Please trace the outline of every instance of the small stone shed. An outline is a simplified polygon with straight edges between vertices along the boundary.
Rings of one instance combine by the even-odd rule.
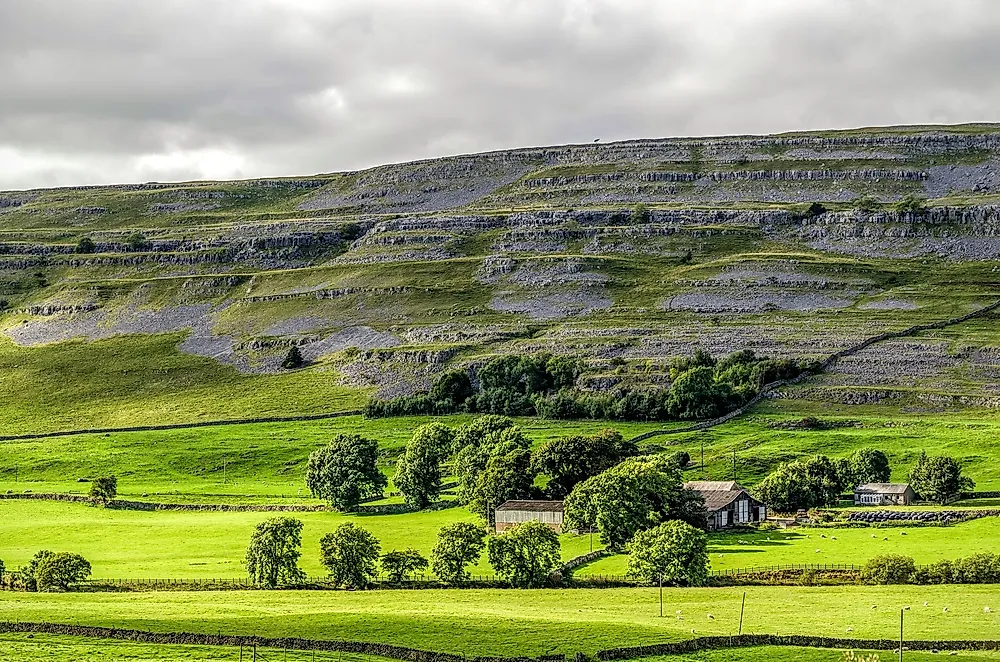
[[[499,506],[495,512],[496,531],[500,532],[517,524],[532,520],[545,524],[557,532],[561,532],[563,523],[563,501],[529,500],[508,500]]]
[[[857,486],[854,490],[854,505],[864,506],[909,505],[916,500],[916,494],[908,483],[867,483]]]

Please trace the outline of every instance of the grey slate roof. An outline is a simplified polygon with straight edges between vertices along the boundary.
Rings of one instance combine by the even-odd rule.
[[[700,493],[704,499],[707,510],[712,513],[729,505],[743,495],[752,496],[735,481],[691,481],[684,484],[684,488],[691,489]]]
[[[911,486],[907,483],[868,483],[857,486],[854,493],[894,494],[904,494]]]

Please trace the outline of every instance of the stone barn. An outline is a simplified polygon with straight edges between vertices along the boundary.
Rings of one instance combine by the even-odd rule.
[[[744,488],[734,481],[693,481],[684,484],[684,487],[700,493],[704,499],[708,514],[709,530],[717,530],[741,525],[758,524],[766,520],[767,513],[765,504],[756,499]]]
[[[867,506],[898,505],[909,505],[916,500],[916,494],[908,483],[867,483],[857,486],[854,490],[854,505]]]
[[[562,531],[563,517],[563,501],[527,500],[508,500],[499,506],[495,512],[496,531],[500,532],[517,524],[531,520],[538,521],[547,525],[558,533]]]

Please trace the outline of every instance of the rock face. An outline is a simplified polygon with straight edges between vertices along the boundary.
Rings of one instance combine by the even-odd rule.
[[[590,369],[583,387],[600,390],[631,384],[667,384],[671,359],[704,348],[717,355],[745,349],[776,358],[816,358],[852,345],[864,338],[932,318],[948,318],[996,296],[1000,253],[1000,126],[662,140],[545,147],[464,155],[313,177],[235,182],[157,183],[0,193],[4,233],[0,240],[0,306],[5,333],[20,345],[36,346],[73,338],[103,339],[126,333],[178,333],[180,350],[214,358],[248,372],[277,372],[290,346],[344,383],[394,395],[425,387],[442,371],[456,365],[479,366],[492,355],[543,351],[584,356]],[[963,405],[994,407],[1000,398],[1000,353],[972,336],[888,343],[843,361],[827,376],[774,395],[856,404],[888,403],[917,410]],[[927,208],[894,205],[907,197],[936,197]]]

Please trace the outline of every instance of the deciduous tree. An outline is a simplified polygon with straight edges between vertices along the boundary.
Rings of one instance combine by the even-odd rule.
[[[681,521],[675,520],[662,523],[651,529],[638,532],[626,546],[628,575],[648,581],[658,581],[662,579],[664,583],[683,586],[700,586],[706,583],[708,575],[707,535],[701,530]]]
[[[334,531],[323,536],[320,541],[321,555],[321,562],[327,570],[334,585],[358,588],[363,588],[373,581],[377,574],[377,564],[380,554],[380,544],[376,537],[365,529],[349,522],[339,526]]]
[[[467,522],[459,522],[442,527],[439,531],[436,543],[431,553],[432,571],[443,581],[450,583],[457,583],[468,580],[469,574],[466,568],[480,559],[485,545],[485,530],[480,526]]]
[[[353,434],[338,434],[327,446],[310,454],[308,463],[306,482],[313,496],[327,500],[334,507],[340,510],[348,510],[355,507],[365,499],[380,495],[387,485],[387,480],[377,466],[378,447],[375,441]]]
[[[923,452],[912,470],[909,477],[910,484],[914,491],[923,499],[937,503],[944,504],[960,497],[962,492],[972,490],[976,484],[969,477],[962,475],[961,465],[954,458],[943,456],[929,457]]]
[[[96,478],[92,481],[89,493],[89,497],[92,503],[99,503],[105,506],[117,497],[117,480],[116,476],[105,476]]]
[[[402,551],[394,550],[385,554],[381,558],[381,567],[389,582],[399,583],[415,573],[427,569],[429,562],[417,550],[409,548]]]
[[[589,436],[576,435],[554,439],[544,444],[536,450],[533,456],[534,471],[549,477],[547,490],[552,499],[562,499],[580,482],[617,464],[625,458],[636,454],[637,448],[633,442],[624,440],[619,431],[612,429],[605,429],[597,434]]]
[[[542,585],[553,570],[560,564],[560,549],[558,535],[549,527],[537,521],[531,520],[516,525],[496,536],[491,536],[487,543],[489,560],[497,575],[517,587],[533,587]]]
[[[257,524],[246,552],[245,563],[250,580],[257,585],[269,588],[301,582],[306,577],[297,564],[301,554],[301,534],[304,524],[299,520],[287,517],[275,517]]]

